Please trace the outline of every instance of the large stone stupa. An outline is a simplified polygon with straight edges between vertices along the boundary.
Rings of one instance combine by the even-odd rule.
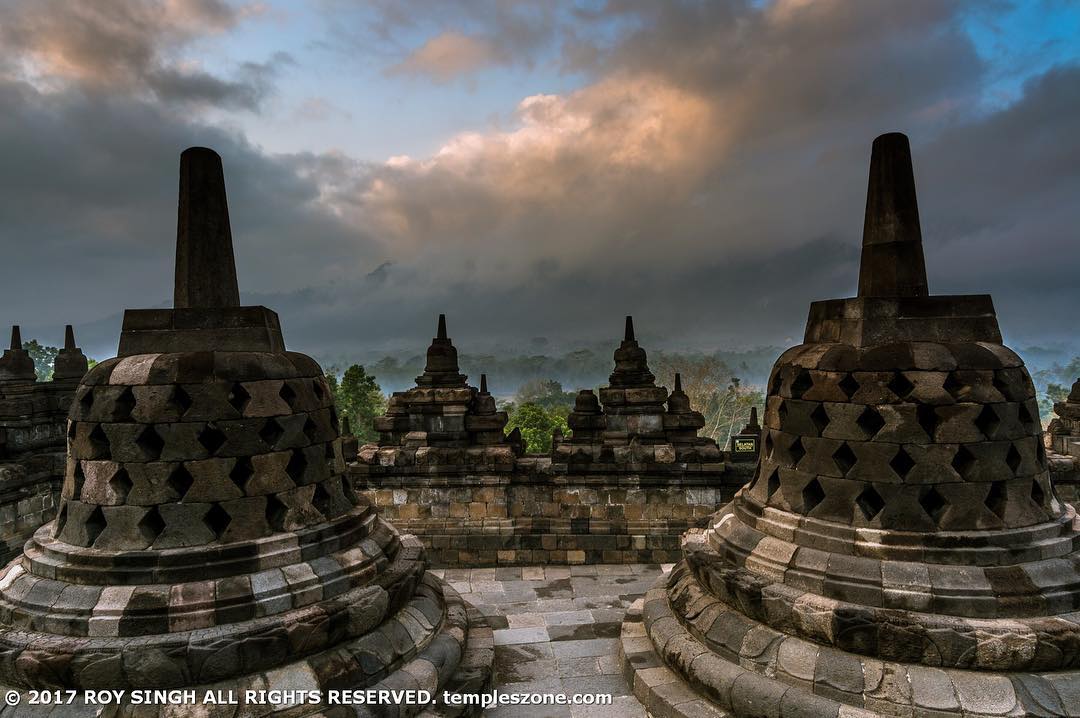
[[[873,143],[858,297],[812,303],[804,341],[778,358],[768,386],[761,455],[755,479],[712,519],[709,530],[686,536],[684,560],[645,597],[638,621],[624,623],[622,646],[627,676],[653,716],[804,716],[813,718],[868,716],[1080,716],[1080,525],[1073,507],[1059,502],[1049,481],[1034,388],[1021,359],[1003,345],[990,296],[931,296],[928,292],[908,140],[896,133],[881,136]]]
[[[221,160],[211,149],[192,148],[182,153],[174,309],[127,310],[117,357],[97,364],[80,383],[70,413],[67,469],[57,518],[37,531],[21,555],[0,574],[0,681],[4,688],[139,689],[212,688],[244,695],[244,690],[320,690],[375,688],[478,691],[488,683],[493,652],[491,631],[454,591],[428,573],[421,544],[383,521],[347,481],[333,399],[321,368],[309,357],[285,349],[276,313],[262,306],[240,306]],[[421,708],[387,705],[352,708],[302,700],[292,703],[257,702],[244,706],[110,706],[107,715],[411,715]],[[62,715],[96,714],[97,707],[74,704],[57,711]],[[453,709],[436,706],[427,710],[451,714]]]

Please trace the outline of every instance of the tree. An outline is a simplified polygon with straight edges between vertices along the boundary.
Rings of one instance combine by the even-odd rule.
[[[552,379],[533,379],[525,383],[519,388],[515,397],[515,404],[533,403],[543,407],[546,411],[561,407],[568,409],[573,406],[575,399],[575,394],[571,392],[565,392],[560,382]]]
[[[681,373],[683,390],[688,395],[692,408],[702,413],[706,422],[702,434],[716,440],[722,447],[727,445],[729,436],[739,431],[748,422],[751,408],[755,406],[762,407],[764,403],[764,395],[758,387],[745,387],[724,360],[712,355],[692,355],[660,353],[652,362],[659,384],[671,386],[675,372]]]
[[[549,410],[534,402],[526,402],[512,407],[507,426],[507,431],[511,431],[515,428],[519,429],[530,453],[549,453],[552,448],[552,433],[558,427],[565,434],[569,432],[567,421],[568,408],[557,407]]]
[[[51,380],[53,373],[55,359],[59,351],[59,348],[50,346],[43,346],[35,339],[23,343],[23,349],[28,352],[34,362],[37,381],[47,381]]]
[[[385,412],[387,400],[374,377],[366,372],[363,366],[355,364],[347,368],[339,380],[336,369],[332,368],[327,374],[327,381],[334,396],[339,415],[349,419],[351,431],[361,441],[375,440],[378,436],[373,427],[373,419]]]

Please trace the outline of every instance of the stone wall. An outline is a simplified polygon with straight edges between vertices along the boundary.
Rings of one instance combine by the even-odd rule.
[[[386,520],[423,540],[434,565],[447,566],[614,563],[658,563],[678,560],[681,535],[689,528],[704,526],[708,518],[752,476],[753,465],[718,464],[704,471],[677,474],[627,470],[619,474],[600,475],[562,471],[548,457],[526,456],[504,470],[467,471],[448,476],[442,464],[439,474],[426,474],[398,467],[361,462],[349,465],[349,473],[358,490],[368,497]]]
[[[64,466],[64,456],[62,452],[37,455],[22,462],[0,464],[0,565],[5,565],[21,553],[23,546],[37,528],[54,517],[57,509]]]

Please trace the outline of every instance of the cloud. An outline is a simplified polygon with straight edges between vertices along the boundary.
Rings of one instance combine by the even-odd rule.
[[[493,62],[498,55],[494,48],[484,40],[450,31],[442,33],[431,38],[413,52],[400,63],[390,69],[390,74],[426,75],[440,82],[446,82],[464,74],[469,74]]]
[[[0,105],[17,109],[0,117],[0,217],[0,242],[22,254],[0,268],[0,298],[13,315],[37,317],[42,326],[115,315],[118,308],[168,302],[178,152],[191,143],[215,146],[225,160],[243,296],[280,310],[290,345],[305,351],[352,353],[424,346],[438,312],[448,312],[455,341],[466,351],[519,347],[528,337],[550,336],[553,349],[617,336],[627,312],[668,347],[735,347],[779,343],[800,335],[809,301],[854,293],[870,143],[881,131],[904,130],[912,138],[932,290],[938,293],[993,292],[1007,335],[1027,340],[1069,336],[1054,308],[1080,303],[1074,228],[1080,225],[1080,149],[1072,125],[1080,110],[1080,67],[1060,67],[1030,81],[1013,105],[985,109],[986,68],[963,29],[964,3],[932,2],[674,2],[621,1],[566,11],[581,19],[570,43],[557,20],[538,22],[519,53],[503,56],[492,42],[499,20],[482,21],[476,10],[439,2],[426,19],[389,4],[381,16],[383,43],[413,51],[455,32],[488,48],[447,71],[446,81],[497,63],[532,61],[528,47],[557,47],[590,78],[578,89],[561,94],[524,92],[510,122],[457,134],[430,155],[367,163],[340,152],[271,156],[236,134],[170,110],[170,102],[115,82],[95,92],[48,88],[11,78],[0,82]],[[42,293],[40,268],[47,268],[51,291]]]
[[[117,92],[146,94],[164,103],[252,110],[257,110],[270,89],[269,78],[290,59],[281,53],[264,64],[245,64],[238,68],[232,79],[223,79],[180,57],[183,49],[202,37],[223,34],[235,28],[241,20],[259,12],[259,5],[247,5],[238,8],[217,0],[109,0],[105,2],[71,4],[53,0],[14,0],[0,9],[0,51],[5,57],[4,67],[17,68],[21,76],[42,88],[55,89],[71,84],[91,92]]]

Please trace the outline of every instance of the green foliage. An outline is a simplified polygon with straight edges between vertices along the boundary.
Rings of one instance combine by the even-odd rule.
[[[348,417],[352,434],[362,442],[375,440],[378,436],[373,427],[374,418],[383,414],[386,408],[387,400],[374,377],[366,372],[363,366],[355,364],[348,367],[339,379],[337,369],[332,366],[325,376],[333,394],[340,417]]]
[[[48,381],[52,379],[54,361],[60,348],[42,345],[35,339],[23,343],[23,349],[29,353],[34,362],[36,376],[38,381]]]
[[[1070,387],[1052,382],[1047,384],[1044,394],[1038,398],[1038,404],[1041,422],[1044,427],[1054,418],[1053,404],[1057,402],[1061,402],[1066,400],[1070,391]]]
[[[573,406],[576,395],[572,392],[565,392],[560,382],[552,379],[535,379],[527,382],[520,387],[515,397],[515,404],[533,403],[549,411],[558,408],[564,408],[568,410]]]
[[[549,410],[534,402],[526,402],[519,405],[509,405],[509,420],[507,426],[508,433],[515,428],[519,429],[530,453],[547,453],[552,450],[552,432],[558,427],[565,434],[569,433],[567,422],[568,409],[564,407],[555,407]]]

